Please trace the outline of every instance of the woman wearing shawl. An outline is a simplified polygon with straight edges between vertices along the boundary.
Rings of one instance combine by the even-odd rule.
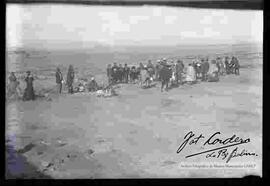
[[[27,71],[27,75],[25,79],[26,83],[26,88],[24,92],[23,99],[23,101],[34,100],[35,100],[35,95],[34,91],[33,84],[34,79],[33,76],[32,76],[30,71]]]

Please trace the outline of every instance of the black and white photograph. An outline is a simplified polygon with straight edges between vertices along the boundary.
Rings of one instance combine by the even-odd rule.
[[[148,4],[137,6],[49,3],[6,3],[6,55],[5,136],[5,179],[98,179],[111,178],[115,179],[132,178],[239,178],[251,175],[262,177],[262,110],[263,64],[263,10],[241,9],[184,7]]]

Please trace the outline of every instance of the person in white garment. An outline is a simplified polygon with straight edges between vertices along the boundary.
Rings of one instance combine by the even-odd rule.
[[[193,65],[190,63],[187,68],[186,77],[186,82],[190,84],[192,84],[196,82],[196,73]]]
[[[215,60],[212,60],[210,64],[210,65],[208,73],[208,81],[211,82],[215,82],[219,81],[218,68]]]

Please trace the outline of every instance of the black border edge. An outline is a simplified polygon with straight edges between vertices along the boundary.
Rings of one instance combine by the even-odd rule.
[[[5,2],[10,3],[22,4],[45,3],[63,4],[97,5],[113,5],[130,6],[153,5],[177,6],[184,7],[203,8],[207,8],[230,9],[243,9],[262,10],[263,8],[263,0],[234,0],[228,1],[214,0],[210,1],[202,0],[193,0],[187,1],[189,0],[177,1],[176,0],[170,1],[151,1],[153,0],[148,1],[144,1],[124,0],[105,0],[107,1],[101,0],[48,0],[8,0]]]

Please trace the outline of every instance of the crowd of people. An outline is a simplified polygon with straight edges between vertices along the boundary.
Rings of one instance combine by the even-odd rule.
[[[154,82],[161,82],[161,91],[168,91],[169,87],[181,85],[185,83],[192,84],[196,83],[199,79],[202,81],[215,82],[219,81],[219,76],[229,74],[234,74],[239,75],[239,70],[240,66],[237,58],[233,56],[231,59],[227,56],[223,58],[218,57],[209,61],[209,58],[194,59],[186,68],[182,60],[170,61],[164,58],[160,60],[154,65],[150,59],[145,66],[142,62],[138,66],[134,65],[129,66],[125,63],[124,65],[115,63],[113,65],[109,64],[107,67],[108,86],[99,86],[94,77],[91,77],[89,82],[86,78],[75,87],[73,87],[74,83],[75,73],[73,66],[71,64],[68,69],[66,81],[65,82],[61,71],[59,67],[56,70],[55,76],[56,80],[57,93],[61,94],[62,92],[63,85],[67,85],[69,95],[75,92],[86,92],[84,91],[94,92],[99,91],[99,93],[110,95],[115,93],[113,86],[120,83],[139,83],[141,87],[151,87]],[[34,100],[36,99],[33,85],[34,77],[32,76],[30,71],[27,71],[25,79],[26,85],[22,98],[23,101]],[[8,92],[7,90],[8,97],[12,95],[18,96],[21,91],[19,86],[19,82],[16,77],[14,72],[11,72],[9,77]]]
[[[119,64],[118,66],[115,62],[112,66],[110,63],[107,67],[107,76],[109,84],[126,83],[134,83],[138,82],[143,87],[151,87],[151,83],[155,81],[161,81],[161,91],[168,90],[169,86],[176,85],[180,85],[186,82],[189,84],[194,84],[199,78],[203,81],[208,81],[212,82],[219,81],[219,76],[227,74],[234,74],[239,75],[239,62],[237,58],[233,56],[231,59],[227,56],[223,58],[217,57],[216,59],[212,59],[209,63],[209,58],[196,59],[185,68],[185,66],[182,60],[172,61],[169,62],[167,59],[158,60],[155,66],[150,59],[146,65],[141,63],[137,66],[133,65],[131,66]]]

